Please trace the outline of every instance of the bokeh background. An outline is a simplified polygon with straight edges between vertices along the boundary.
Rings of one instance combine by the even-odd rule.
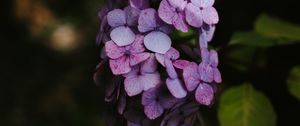
[[[1,0],[0,5],[1,22],[0,49],[0,121],[0,126],[104,126],[104,103],[103,86],[100,85],[96,86],[92,79],[95,67],[100,60],[100,49],[96,46],[95,41],[98,28],[98,23],[97,12],[104,0]],[[251,70],[245,73],[234,70],[227,64],[231,63],[224,57],[230,48],[227,46],[233,34],[238,31],[248,31],[253,29],[254,22],[258,16],[263,13],[273,16],[292,23],[300,25],[299,2],[296,0],[217,0],[215,6],[219,12],[220,20],[212,45],[219,48],[220,52],[221,64],[220,68],[224,79],[227,82],[225,87],[241,83],[246,80],[251,82],[256,89],[262,91],[270,100],[277,115],[277,125],[284,126],[299,125],[300,102],[294,97],[289,94],[286,84],[286,80],[289,70],[294,66],[299,64],[300,44],[287,45],[281,46],[274,46],[263,50],[263,57],[269,62],[258,67],[251,67]],[[207,120],[211,126],[218,125],[216,107],[212,107],[211,114]]]

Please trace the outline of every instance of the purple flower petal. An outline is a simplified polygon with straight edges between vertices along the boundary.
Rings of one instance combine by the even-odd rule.
[[[173,7],[169,4],[167,0],[162,0],[158,9],[158,14],[161,19],[168,24],[172,24],[173,18],[176,13],[174,10],[172,10]]]
[[[144,41],[145,46],[148,50],[159,53],[163,54],[167,52],[171,47],[171,40],[168,35],[165,35],[167,34],[160,32],[154,31],[150,33],[145,36]]]
[[[203,83],[201,83],[198,87],[195,94],[195,97],[198,103],[205,105],[207,105],[207,106],[211,104],[214,96],[214,92],[211,86],[207,84]]]
[[[109,41],[105,43],[105,49],[104,47],[107,56],[112,59],[116,59],[124,55],[125,49],[124,47],[118,47],[113,41]]]
[[[144,92],[143,91],[142,98],[142,105],[145,106],[151,103],[156,101],[158,88],[152,88],[148,90]]]
[[[188,32],[188,26],[185,21],[184,12],[180,12],[180,13],[174,15],[173,20],[172,18],[172,23],[176,29],[181,31],[184,32]]]
[[[164,60],[165,59],[164,54],[156,53],[155,52],[155,57],[158,62],[163,66],[165,67]]]
[[[140,82],[144,85],[143,86],[144,91],[148,90],[155,87],[161,83],[160,76],[161,75],[157,72],[155,72],[151,74],[144,74],[139,77]]]
[[[209,56],[210,60],[209,58],[209,65],[210,63],[213,67],[217,67],[218,65],[218,55],[216,51],[215,50],[211,50],[210,53],[210,58]]]
[[[210,56],[209,58],[210,54],[210,53],[207,48],[201,48],[201,54],[202,62],[208,64],[209,64],[209,60]]]
[[[139,17],[138,22],[138,28],[140,32],[147,32],[153,30],[157,27],[157,15],[156,10],[152,8],[147,8],[149,9],[142,10]]]
[[[146,52],[142,53],[136,54],[131,54],[130,57],[130,65],[133,66],[138,64],[148,59],[150,55],[150,53]]]
[[[140,10],[129,6],[125,8],[124,9],[124,10],[126,14],[126,21],[127,25],[132,26],[136,26],[138,24],[138,20],[140,12]]]
[[[187,94],[187,93],[182,85],[182,82],[178,79],[172,79],[168,78],[166,81],[166,83],[167,87],[172,95],[176,98],[184,98]]]
[[[178,76],[176,71],[171,60],[169,59],[165,59],[164,63],[166,67],[166,72],[167,70],[168,76],[172,79],[176,79]]]
[[[154,54],[150,54],[150,56],[146,61],[142,63],[141,68],[141,73],[152,73],[156,71],[157,67],[157,61],[155,59]]]
[[[208,7],[202,10],[203,21],[207,24],[211,25],[213,24],[217,24],[219,20],[218,14],[216,9],[213,7]]]
[[[142,10],[149,7],[149,0],[129,0],[130,4],[130,6],[138,9]]]
[[[131,44],[129,48],[130,48],[130,52],[133,53],[140,53],[145,51],[144,44],[144,36],[142,35],[136,35],[135,38],[134,42]]]
[[[186,66],[183,70],[183,76],[185,84],[186,87],[188,91],[192,91],[195,90],[195,89],[198,85],[200,83],[199,76],[197,69],[197,64],[193,62],[191,62],[190,65]]]
[[[120,9],[115,9],[111,11],[107,14],[107,16],[108,24],[113,27],[116,27],[121,26],[126,24],[126,15],[124,11]]]
[[[216,68],[212,70],[214,70],[214,81],[217,83],[221,83],[222,81],[221,75],[220,71]]]
[[[186,5],[187,5],[187,1],[185,0],[168,0],[169,3],[172,7],[177,8],[182,11],[182,9],[183,11]]]
[[[204,63],[200,63],[198,67],[198,70],[200,74],[200,79],[206,82],[210,82],[209,83],[213,81],[213,68],[208,64]]]
[[[135,36],[135,35],[129,27],[121,26],[119,27],[118,27],[112,30],[110,34],[111,39],[119,46],[125,46],[130,44],[134,42]]]
[[[129,121],[127,121],[127,126],[143,126],[141,124],[137,124],[133,122]]]
[[[160,104],[164,107],[162,108],[168,109],[172,108],[179,100],[172,96],[168,96],[170,95],[166,96],[161,96],[160,99]]]
[[[208,7],[213,6],[215,0],[191,0],[191,1],[195,6],[204,8]]]
[[[186,8],[185,13],[185,17],[188,24],[192,26],[197,28],[201,27],[203,22],[202,17],[201,11],[199,7],[197,7],[191,3],[189,3]]]
[[[129,63],[129,58],[128,58],[124,56],[121,57],[113,60],[114,59],[109,60],[109,64],[112,71],[114,75],[119,75],[124,74],[130,72],[131,69]]]
[[[134,96],[140,94],[143,90],[143,83],[140,81],[139,76],[128,76],[130,77],[126,77],[124,81],[124,86],[125,90],[129,97],[130,96]]]
[[[163,108],[160,104],[156,102],[153,102],[144,107],[144,112],[146,116],[150,119],[155,119],[163,114],[164,109]]]
[[[189,61],[185,60],[175,60],[173,63],[174,67],[179,69],[183,69],[189,65],[191,63]]]
[[[179,58],[180,56],[180,55],[179,51],[172,47],[165,53],[164,57],[165,55],[165,58],[172,60],[175,60]]]
[[[119,99],[118,106],[118,110],[119,114],[123,114],[126,107],[126,96],[123,90],[122,92]]]
[[[216,28],[215,25],[206,25],[203,27],[206,32],[207,36],[208,37],[206,37],[208,42],[210,42],[212,39]]]

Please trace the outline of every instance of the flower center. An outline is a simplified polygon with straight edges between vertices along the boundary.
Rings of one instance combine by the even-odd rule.
[[[130,50],[126,50],[124,54],[127,56],[131,55],[131,54]]]

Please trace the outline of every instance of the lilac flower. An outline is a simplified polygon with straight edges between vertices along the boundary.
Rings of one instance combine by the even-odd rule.
[[[181,80],[179,79],[175,69],[174,66],[177,68],[182,69],[188,64],[189,64],[189,61],[183,60],[176,60],[178,59],[180,55],[178,51],[176,49],[172,48],[171,48],[164,54],[155,53],[156,58],[161,65],[165,67],[169,77],[167,78],[166,83],[167,87],[173,96],[177,98],[184,98],[187,94],[187,93],[182,85],[183,85]]]
[[[148,8],[149,6],[149,0],[129,0],[130,5],[135,8],[142,10]]]
[[[169,109],[175,105],[178,100],[175,98],[169,95],[164,94],[164,92],[160,89],[157,87],[153,88],[152,88],[147,91],[144,92],[142,96],[142,104],[144,107],[144,112],[146,116],[150,119],[155,119],[163,114],[164,110],[165,109]]]
[[[111,11],[107,14],[107,19],[108,23],[113,29],[110,34],[111,39],[119,46],[125,46],[130,44],[134,41],[135,35],[133,31],[131,30],[130,26],[135,26],[139,15],[139,10],[131,7],[127,7],[123,10],[119,9],[115,9]]]
[[[199,28],[202,26],[203,22],[209,25],[217,24],[219,20],[218,14],[216,10],[213,6],[214,2],[214,0],[191,0],[191,2],[187,4],[185,13],[186,17],[186,20],[188,24],[197,28]]]
[[[138,30],[143,33],[147,32],[151,32],[145,36],[144,41],[145,47],[149,50],[157,53],[161,53],[163,54],[167,52],[170,49],[171,45],[171,40],[167,34],[170,30],[170,28],[159,19],[157,14],[156,10],[152,8],[147,8],[149,9],[142,10],[138,21]]]
[[[211,104],[213,99],[214,93],[213,87],[209,84],[213,81],[217,82],[215,83],[220,83],[221,81],[221,76],[219,71],[217,68],[218,62],[217,53],[213,50],[209,52],[208,51],[207,49],[203,48],[202,50],[201,48],[202,61],[199,65],[199,66],[195,63],[190,63],[183,71],[183,76],[186,87],[188,91],[192,91],[196,89],[195,97],[197,101],[201,104],[205,105],[209,105]]]
[[[123,75],[126,77],[124,81],[124,84],[125,90],[129,96],[134,96],[139,94],[143,91],[145,91],[155,87],[161,83],[160,76],[160,74],[156,71],[157,65],[157,63],[153,54],[151,55],[150,55],[149,59],[144,62],[140,65],[138,65],[135,67],[134,67],[132,71],[127,74]]]
[[[187,4],[187,0],[162,0],[162,2],[161,2],[158,10],[159,16],[162,20],[168,24],[173,25],[176,29],[181,31],[183,32],[187,32],[188,30],[188,26],[185,20],[185,9]]]
[[[138,64],[144,61],[149,58],[150,54],[150,53],[145,52],[144,53],[145,49],[143,45],[143,38],[145,38],[141,35],[136,35],[134,42],[132,44],[125,46],[120,46],[116,45],[114,41],[110,41],[106,42],[105,47],[106,53],[109,58],[110,58],[109,63],[111,69],[113,73],[113,74],[118,75],[127,73],[131,71],[131,66],[137,65]]]

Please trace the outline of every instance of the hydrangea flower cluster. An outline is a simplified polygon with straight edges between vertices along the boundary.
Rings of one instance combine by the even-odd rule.
[[[199,105],[210,106],[213,102],[216,84],[222,82],[220,71],[218,69],[218,55],[216,51],[208,49],[208,43],[212,40],[216,25],[219,20],[217,11],[213,6],[215,0],[127,0],[108,0],[106,5],[101,8],[98,14],[100,21],[100,25],[99,32],[97,36],[97,45],[103,45],[101,53],[102,61],[98,64],[96,73],[105,69],[107,63],[111,74],[111,83],[107,82],[98,82],[101,83],[106,83],[106,92],[105,101],[117,106],[118,112],[126,121],[128,126],[146,126],[150,125],[173,126],[181,125],[188,126],[192,126],[197,115]],[[183,32],[187,32],[192,29],[199,30],[199,36],[195,36],[199,41],[199,45],[196,51],[187,50],[188,47],[184,48],[186,52],[199,53],[201,63],[180,58],[180,53],[176,48],[172,47],[172,41],[170,33],[176,30]],[[94,79],[97,80],[99,74],[94,74]],[[159,5],[156,7],[152,6]]]

